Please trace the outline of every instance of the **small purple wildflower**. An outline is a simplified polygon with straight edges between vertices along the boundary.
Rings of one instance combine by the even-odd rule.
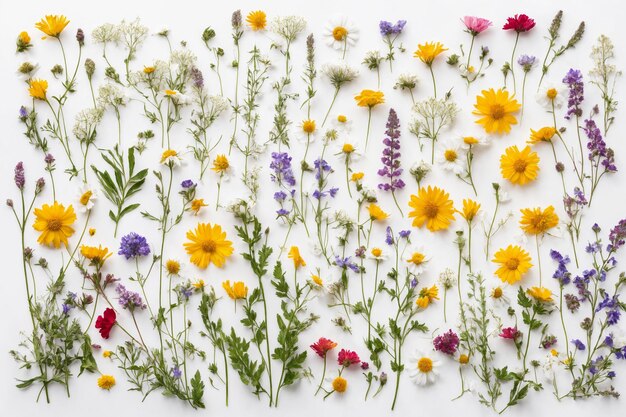
[[[286,193],[283,191],[279,191],[274,193],[274,197],[272,198],[278,202],[283,202],[287,197],[287,193]]]
[[[536,57],[535,56],[525,55],[521,55],[518,59],[517,63],[522,67],[524,72],[528,72],[531,70],[534,65],[536,61]]]
[[[611,297],[605,293],[603,299],[596,308],[596,312],[599,312],[604,309],[607,310],[606,313],[607,318],[606,322],[609,326],[617,324],[620,318],[621,314],[620,310],[621,308],[620,303],[618,299],[618,295]]]
[[[172,368],[172,374],[175,379],[180,379],[182,375],[182,371],[180,369],[178,365],[177,365]]]
[[[350,269],[354,272],[359,272],[359,268],[357,264],[353,262],[352,262],[350,257],[344,257],[344,258],[337,256],[335,256],[335,262],[334,262],[337,267],[344,269]]]
[[[204,86],[204,81],[202,72],[195,66],[191,68],[190,73],[193,84],[197,89],[202,89]]]
[[[25,172],[23,164],[21,161],[16,164],[14,171],[14,180],[16,185],[18,189],[23,190],[25,185]]]
[[[296,182],[291,165],[292,158],[287,153],[283,152],[274,152],[271,154],[272,160],[269,167],[274,171],[271,175],[271,180],[281,185],[285,184],[291,187],[295,186]]]
[[[408,239],[411,233],[411,231],[409,230],[401,230],[399,233],[399,235],[401,238]]]
[[[147,256],[151,252],[148,244],[145,237],[138,235],[137,233],[131,232],[121,238],[120,249],[119,247],[118,255],[124,255],[126,259],[135,258],[141,256]]]
[[[138,293],[127,290],[123,284],[116,284],[115,290],[119,296],[118,302],[124,309],[128,309],[132,311],[136,308],[144,309],[147,307],[143,302],[141,297]]]
[[[614,153],[611,148],[607,148],[606,143],[603,138],[600,130],[593,119],[586,119],[583,129],[587,137],[588,137],[587,148],[589,152],[588,158],[591,162],[593,167],[597,168],[601,165],[606,172],[616,172],[617,168],[615,164]]]
[[[386,236],[385,240],[386,244],[391,245],[395,244],[394,243],[394,239],[391,227],[389,226],[387,226],[386,231]]]
[[[25,106],[21,106],[19,110],[19,115],[20,119],[26,119],[28,116],[28,111]]]
[[[388,21],[381,20],[379,23],[379,28],[381,35],[385,36],[398,35],[401,33],[406,24],[406,20],[399,20],[394,24]]]
[[[54,156],[51,154],[49,153],[48,152],[44,158],[44,162],[49,166],[53,164],[54,164],[55,160]]]
[[[582,342],[578,339],[574,339],[570,341],[576,348],[576,349],[580,351],[584,351],[586,347],[585,346],[583,342]]]
[[[378,170],[378,175],[387,178],[388,182],[378,184],[378,188],[385,191],[394,191],[398,189],[403,189],[406,185],[400,177],[403,171],[401,167],[400,154],[400,122],[394,109],[390,109],[385,134],[386,136],[383,141],[385,146],[381,160],[383,164],[383,168]]]
[[[181,184],[181,187],[187,189],[192,187],[195,185],[193,181],[190,179],[186,179],[188,180],[184,180]]]
[[[626,219],[622,219],[609,233],[609,239],[610,243],[608,246],[607,250],[611,251],[615,251],[626,243]]]
[[[569,256],[564,256],[556,250],[551,250],[550,253],[551,258],[558,263],[557,269],[552,276],[553,278],[558,280],[561,286],[565,286],[571,282],[571,274],[567,268],[567,264],[571,262]]]
[[[568,121],[573,115],[577,117],[582,116],[582,109],[579,107],[584,99],[584,84],[582,80],[582,74],[580,70],[570,69],[562,81],[567,85],[569,90],[568,109],[565,117]]]

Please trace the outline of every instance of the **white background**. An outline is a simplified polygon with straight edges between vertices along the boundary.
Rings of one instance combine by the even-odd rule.
[[[12,169],[20,159],[25,163],[29,187],[44,171],[40,155],[25,141],[17,114],[20,105],[30,104],[25,85],[18,80],[14,70],[25,59],[40,63],[39,76],[51,79],[49,68],[61,60],[56,41],[41,41],[33,24],[46,14],[64,14],[72,21],[63,35],[71,64],[77,57],[73,36],[78,27],[84,28],[87,38],[84,56],[97,61],[96,86],[103,81],[100,47],[90,43],[91,30],[99,24],[140,17],[153,33],[169,28],[173,45],[184,39],[196,54],[210,89],[216,94],[217,80],[208,67],[209,55],[199,37],[208,24],[218,32],[215,44],[225,48],[222,71],[226,94],[232,94],[233,72],[228,68],[233,52],[230,30],[230,13],[240,7],[244,16],[251,10],[264,9],[269,16],[297,14],[307,18],[307,31],[317,35],[317,64],[336,61],[339,55],[323,43],[320,36],[331,13],[348,14],[361,31],[358,45],[348,52],[347,61],[361,69],[361,77],[341,92],[332,114],[342,113],[353,119],[353,135],[365,136],[366,111],[355,106],[352,96],[364,88],[375,88],[375,74],[360,64],[365,51],[385,48],[378,31],[379,19],[409,21],[400,39],[408,51],[398,56],[391,77],[387,65],[382,65],[382,87],[388,101],[374,111],[369,155],[355,165],[366,172],[366,183],[375,187],[386,114],[391,105],[397,110],[403,127],[403,165],[407,170],[419,157],[414,137],[406,130],[410,106],[409,96],[391,88],[401,72],[416,72],[421,78],[415,97],[422,100],[433,93],[427,68],[411,55],[419,42],[440,41],[456,52],[460,42],[467,47],[470,41],[459,19],[466,14],[492,19],[495,26],[476,40],[490,47],[495,63],[467,93],[457,73],[440,59],[435,66],[440,94],[454,86],[453,95],[462,110],[455,125],[445,135],[480,134],[470,110],[480,88],[500,87],[503,79],[498,69],[510,56],[514,35],[499,30],[507,16],[524,12],[537,20],[537,28],[522,37],[517,51],[543,58],[547,45],[544,38],[553,15],[562,7],[565,13],[560,35],[565,42],[583,18],[587,23],[587,32],[575,50],[569,51],[551,69],[546,80],[558,83],[570,67],[580,68],[586,77],[591,65],[588,52],[602,32],[615,41],[618,67],[624,68],[622,35],[623,7],[619,1],[498,1],[376,2],[319,0],[313,3],[236,1],[227,3],[154,1],[60,2],[54,6],[41,0],[19,3],[0,0],[0,12],[2,97],[0,111],[3,126],[0,182],[1,198],[17,198]],[[137,393],[125,391],[128,386],[116,366],[96,354],[101,372],[115,374],[118,383],[110,393],[96,388],[97,375],[85,375],[73,380],[69,400],[59,388],[51,390],[52,404],[35,403],[35,389],[20,391],[13,386],[20,372],[7,352],[20,342],[19,332],[30,329],[19,260],[18,230],[7,208],[0,217],[2,267],[0,315],[0,415],[101,416],[142,414],[151,415],[192,415],[196,413],[279,415],[309,415],[346,413],[372,416],[388,413],[393,391],[392,380],[377,399],[363,402],[365,384],[359,372],[349,372],[350,389],[344,396],[334,395],[325,401],[313,395],[322,365],[312,354],[307,361],[316,377],[284,391],[279,409],[267,409],[265,399],[257,401],[231,372],[231,407],[224,409],[222,392],[207,388],[205,395],[207,411],[194,411],[182,403],[153,393],[143,404]],[[488,412],[471,394],[451,403],[459,389],[457,366],[443,357],[440,379],[432,387],[416,388],[404,374],[396,414],[479,415]],[[533,102],[540,71],[537,66],[528,78],[524,119],[508,136],[493,139],[492,145],[477,156],[474,173],[480,200],[489,213],[493,208],[491,182],[500,181],[498,158],[506,146],[525,144],[529,129],[551,124],[551,117]],[[561,189],[548,146],[537,147],[542,159],[540,179],[527,187],[506,187],[513,199],[504,210],[514,210],[515,217],[497,237],[493,249],[517,242],[519,207],[554,205],[562,218]],[[618,415],[622,400],[555,401],[548,383],[543,393],[531,392],[523,404],[509,411],[509,415]],[[587,240],[589,226],[597,221],[606,232],[624,216],[621,172],[601,183],[592,211],[586,212],[580,246]],[[362,341],[363,324],[354,318],[352,335],[342,333],[329,322],[340,312],[329,310],[322,299],[313,301],[310,308],[323,319],[300,338],[303,347],[324,335],[367,357]],[[434,283],[443,267],[455,267],[453,239],[460,220],[445,233],[435,235],[414,228],[412,237],[425,245],[432,259],[420,285]],[[165,256],[188,260],[182,248],[185,232],[199,221],[222,223],[238,252],[241,246],[232,226],[233,218],[222,210],[216,214],[211,207],[198,218],[187,217],[169,236]],[[255,283],[242,259],[234,255],[222,271],[211,267],[203,272],[188,264],[184,272],[191,279],[202,278],[223,295],[220,286],[223,279],[244,280],[252,287]],[[99,232],[85,243],[105,245],[117,252],[118,240],[113,239],[108,213],[109,205],[101,193],[91,220]],[[439,167],[426,183],[444,186],[459,207],[463,198],[472,197],[471,189]],[[268,85],[282,70],[282,60],[275,51],[269,54],[277,66],[265,87],[259,138],[265,138],[270,126],[275,95]],[[132,230],[147,236],[153,251],[158,251],[156,229],[136,212],[122,220],[120,236]],[[51,144],[59,166],[56,173],[58,200],[67,204],[73,202],[78,182],[69,183],[62,171],[64,157],[58,144]],[[137,105],[131,105],[122,116],[124,137],[129,145],[138,131],[150,128]],[[166,56],[166,44],[151,35],[134,62],[135,70]],[[272,229],[276,246],[287,230],[271,223],[274,207],[271,195],[275,190],[271,184],[262,191],[259,214]],[[325,79],[319,78],[313,108],[314,119],[322,120],[333,93]],[[618,168],[624,167],[623,118],[620,111],[607,143],[615,149]],[[435,334],[455,325],[453,320],[443,324],[441,301],[419,317]],[[547,252],[552,247],[570,251],[567,239],[548,238],[543,245],[544,281],[555,289],[549,277],[554,269]],[[90,103],[86,79],[81,69],[77,94],[68,101],[68,118]],[[497,285],[493,266],[485,264],[480,240],[474,243],[475,268],[484,272],[489,288]],[[99,131],[98,146],[111,146],[116,138],[115,118],[108,112]],[[300,91],[305,35],[293,45],[294,89]],[[355,209],[345,194],[343,166],[338,159],[328,158],[336,171],[332,179],[341,189],[339,199],[352,214]],[[28,30],[35,43],[34,51],[16,57],[13,42],[21,30]],[[410,226],[408,218],[400,219],[390,197],[381,193],[381,206],[393,216],[391,222],[396,230]],[[248,51],[255,43],[268,52],[269,36],[246,32],[241,51]],[[160,150],[156,139],[138,164],[155,170]],[[431,334],[414,336],[407,344],[405,355],[415,348],[431,349]],[[115,255],[106,267],[124,279],[131,265]],[[214,203],[214,177],[209,172],[197,195]],[[29,229],[28,242],[57,269],[55,252],[37,246],[35,233]],[[139,200],[149,209],[156,207],[151,175]],[[176,174],[175,183],[196,176],[197,168],[190,154],[187,165]],[[408,174],[403,177],[408,186],[399,196],[403,208],[418,188]],[[110,349],[123,340],[119,330],[106,342],[92,329],[92,340]],[[599,97],[596,89],[586,84],[585,116]],[[228,117],[223,116],[213,129],[212,135],[231,134]],[[222,202],[243,194],[237,180],[232,181],[235,187],[223,189]],[[499,341],[494,341],[503,364],[514,360],[514,355]],[[180,126],[173,136],[182,149],[192,139]],[[616,388],[626,388],[624,363],[617,364]],[[78,290],[80,275],[72,269],[67,279],[69,289]],[[311,269],[324,264],[300,245]],[[291,102],[290,115],[295,125],[306,116]],[[291,151],[296,167],[303,150],[295,140]],[[537,285],[536,267],[524,280],[524,286]],[[232,314],[230,300],[221,301],[221,315]],[[304,239],[300,230],[292,233],[289,243],[298,244]],[[383,227],[373,233],[372,241],[383,245]],[[452,295],[448,301],[449,317],[454,317],[456,300]],[[266,158],[261,162],[265,183],[269,184]],[[49,187],[39,201],[39,205],[52,199]],[[618,81],[618,101],[623,102],[623,83]],[[534,340],[531,357],[542,358]],[[195,342],[208,351],[207,341],[196,337]],[[573,317],[569,322],[572,329],[582,317]],[[194,317],[194,331],[199,331],[199,317]],[[194,363],[207,375],[205,364]],[[79,216],[76,226],[81,227],[85,217]],[[535,259],[532,242],[526,246]],[[51,82],[51,93],[60,87]],[[91,162],[100,163],[94,152]],[[517,68],[518,83],[522,72]]]

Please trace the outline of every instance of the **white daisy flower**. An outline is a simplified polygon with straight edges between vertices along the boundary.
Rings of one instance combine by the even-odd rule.
[[[544,84],[536,95],[536,101],[543,107],[547,110],[550,111],[561,108],[566,101],[566,92],[562,85],[559,85],[551,83],[546,83],[548,84]]]
[[[438,163],[442,165],[444,169],[452,171],[455,174],[459,175],[464,173],[466,168],[466,152],[462,147],[460,141],[445,140],[440,142],[437,147],[437,152],[436,159]]]
[[[387,259],[388,255],[384,249],[380,247],[373,247],[369,252],[367,256],[367,257],[376,261],[383,261]]]
[[[404,252],[404,260],[408,265],[411,272],[416,275],[420,275],[424,270],[425,265],[428,261],[425,254],[423,247],[419,246],[413,246]]]
[[[419,351],[415,351],[413,355],[409,359],[407,363],[409,376],[416,385],[425,386],[434,383],[438,375],[438,371],[437,369],[441,362],[435,359],[430,356],[422,353]]]
[[[345,16],[334,16],[329,21],[322,36],[328,46],[330,46],[336,50],[342,51],[344,55],[347,48],[355,45],[359,38],[359,31],[349,19]]]
[[[352,120],[343,114],[339,114],[333,121],[333,125],[336,130],[341,134],[346,134],[346,135],[350,133],[352,129]]]
[[[83,183],[79,188],[76,198],[77,202],[77,210],[82,213],[84,213],[90,210],[94,207],[95,201],[97,198],[97,192],[95,188],[92,188],[88,183]]]
[[[336,155],[340,157],[343,161],[348,155],[351,162],[359,160],[364,154],[359,140],[345,136],[335,141],[334,145],[336,149]]]
[[[308,119],[302,121],[298,127],[296,135],[297,140],[304,144],[309,143],[313,143],[317,137],[319,130],[316,125],[316,121],[312,119]]]
[[[504,307],[508,307],[510,304],[510,298],[507,296],[505,288],[501,286],[497,286],[492,289],[490,293],[490,297],[493,301],[494,305]]]
[[[182,163],[182,159],[177,151],[172,149],[164,149],[161,156],[160,163],[163,165],[175,167],[173,166],[180,166]]]
[[[171,100],[177,104],[183,105],[188,103],[191,101],[188,96],[184,95],[180,91],[171,89],[165,89],[159,93],[161,97],[166,98]]]
[[[554,380],[556,372],[561,362],[559,355],[557,351],[553,349],[546,356],[543,361],[541,365],[545,378],[550,382]]]

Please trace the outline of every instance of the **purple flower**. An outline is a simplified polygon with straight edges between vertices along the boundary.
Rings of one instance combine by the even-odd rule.
[[[340,188],[334,187],[329,189],[329,194],[331,198],[334,198],[336,195],[339,189]]]
[[[551,258],[558,263],[558,266],[552,277],[558,280],[561,286],[568,285],[571,281],[571,274],[567,268],[567,264],[570,263],[570,257],[561,255],[557,250],[551,250],[550,253]]]
[[[357,264],[353,262],[352,262],[350,257],[344,257],[344,258],[337,256],[335,256],[335,262],[334,262],[337,267],[344,269],[350,269],[354,272],[359,272],[359,268]]]
[[[271,175],[271,180],[278,183],[279,185],[286,184],[291,187],[295,186],[296,182],[292,169],[291,164],[292,158],[287,153],[281,152],[274,152],[271,154],[272,160],[269,167],[274,171]]]
[[[177,365],[172,368],[172,374],[175,379],[180,379],[182,375],[182,371],[180,369],[178,365]]]
[[[573,115],[579,117],[583,114],[580,105],[584,99],[584,84],[582,80],[582,74],[580,70],[570,69],[562,81],[567,85],[569,90],[568,107],[567,113],[565,117],[568,121]]]
[[[147,307],[143,302],[141,297],[138,293],[127,290],[123,284],[117,284],[115,290],[119,297],[119,303],[124,309],[128,309],[132,311],[136,308],[144,309]]]
[[[394,241],[394,239],[391,227],[389,226],[387,226],[386,231],[386,235],[385,242],[389,245],[393,245]]]
[[[534,65],[537,57],[533,56],[525,55],[521,55],[518,59],[517,63],[521,66],[523,67],[524,72],[529,72]]]
[[[614,153],[611,149],[606,147],[606,143],[603,138],[600,130],[593,119],[586,119],[583,129],[587,137],[588,137],[587,148],[589,152],[588,157],[594,168],[598,168],[601,165],[606,172],[616,172],[617,170],[614,159]]]
[[[402,230],[399,232],[399,236],[402,238],[408,239],[410,235],[411,231],[409,230]]]
[[[379,28],[381,35],[386,36],[395,35],[399,35],[402,31],[407,22],[404,20],[398,20],[395,25],[388,21],[381,20],[379,23]]]
[[[576,349],[580,351],[584,351],[585,349],[585,345],[578,339],[575,339],[571,340],[571,342],[576,348]]]
[[[282,208],[276,211],[278,217],[285,216],[287,216],[290,212],[289,210]]]
[[[433,343],[435,350],[444,353],[448,355],[453,355],[456,351],[459,344],[459,336],[450,329],[449,331],[442,334],[434,338]]]
[[[613,297],[609,297],[609,295],[605,293],[603,299],[596,308],[596,312],[599,312],[604,309],[606,310],[607,319],[606,323],[609,325],[615,325],[619,321],[621,313],[620,310],[620,303],[618,299],[618,295],[614,295]]]
[[[323,177],[323,173],[326,172],[331,172],[332,170],[331,166],[324,160],[320,158],[314,161],[314,165],[316,173],[315,174],[315,178],[318,180]]]
[[[287,194],[283,191],[279,191],[275,193],[274,194],[274,199],[279,202],[283,202],[287,197]]]
[[[362,361],[361,364],[361,369],[364,370],[368,370],[369,368],[369,363],[367,362]]]
[[[195,185],[191,179],[186,179],[188,180],[184,180],[181,184],[181,187],[187,189],[192,187]]]
[[[607,249],[610,251],[615,251],[626,243],[626,219],[623,219],[610,231],[609,236],[610,245]]]
[[[28,111],[25,106],[21,106],[19,110],[19,116],[21,119],[25,119],[28,115]]]
[[[389,178],[387,182],[378,184],[378,188],[385,191],[394,191],[398,189],[403,189],[405,184],[400,177],[403,171],[401,167],[400,155],[400,123],[395,110],[390,108],[388,119],[386,126],[386,136],[383,141],[385,146],[381,160],[383,164],[383,168],[378,171],[378,175],[384,177]]]
[[[16,164],[14,171],[14,180],[16,185],[18,189],[23,190],[25,185],[25,172],[23,164],[21,161]]]
[[[147,256],[151,252],[148,244],[145,237],[139,235],[136,233],[132,232],[122,237],[118,255],[124,255],[126,259],[135,258],[141,256]]]
[[[44,159],[44,161],[47,165],[51,166],[50,165],[54,164],[55,160],[54,156],[52,154],[48,153],[47,153]]]
[[[204,86],[204,81],[202,72],[196,67],[195,66],[191,68],[190,73],[193,84],[197,89],[202,89]]]

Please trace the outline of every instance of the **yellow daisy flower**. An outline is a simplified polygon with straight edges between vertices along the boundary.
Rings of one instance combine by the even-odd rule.
[[[384,98],[384,94],[382,91],[378,91],[366,89],[364,89],[357,95],[355,97],[356,102],[359,107],[367,107],[371,109],[377,105],[381,104],[385,102]]]
[[[536,300],[542,302],[548,303],[553,301],[552,292],[548,288],[542,287],[533,286],[527,290],[527,294]]]
[[[432,232],[447,229],[454,218],[454,209],[452,200],[449,198],[449,194],[442,189],[435,187],[428,186],[428,188],[420,188],[417,195],[410,195],[409,207],[415,210],[409,212],[409,218],[413,218],[412,226],[421,228],[425,224],[428,229]]]
[[[211,168],[214,172],[221,173],[222,173],[228,170],[230,166],[228,159],[225,154],[219,154],[215,159],[213,162],[213,167]]]
[[[165,268],[168,274],[171,275],[177,275],[180,273],[181,267],[180,263],[176,260],[170,259],[168,260],[167,260],[165,264]]]
[[[389,216],[389,214],[383,211],[378,205],[374,204],[370,204],[367,208],[370,218],[373,221],[381,221],[386,220]]]
[[[555,211],[554,207],[551,205],[543,210],[539,207],[535,208],[529,208],[521,209],[522,217],[520,221],[520,226],[523,231],[528,234],[535,235],[543,234],[552,228],[558,225],[559,218]]]
[[[257,31],[264,30],[267,24],[267,18],[266,13],[260,10],[250,12],[247,16],[246,21],[248,25],[253,31]]]
[[[63,244],[66,246],[68,245],[68,238],[74,234],[74,229],[72,226],[76,219],[76,215],[71,204],[67,209],[63,205],[56,202],[52,206],[45,204],[40,208],[35,208],[34,213],[36,218],[34,223],[33,228],[41,233],[38,239],[38,243],[48,246],[58,248]]]
[[[108,350],[104,350],[106,351],[103,351],[102,356],[105,358],[110,358],[112,354],[112,352]]]
[[[538,175],[540,158],[537,153],[531,150],[530,146],[526,146],[520,151],[516,145],[506,148],[505,152],[500,159],[500,165],[502,177],[517,185],[524,185],[536,179]]]
[[[439,300],[438,296],[439,292],[438,287],[434,284],[431,288],[425,287],[420,290],[418,297],[416,300],[416,304],[420,309],[425,309],[435,300]]]
[[[223,290],[224,289],[229,297],[234,300],[243,299],[247,298],[248,288],[243,281],[239,281],[234,282],[232,286],[229,279],[222,283]]]
[[[223,232],[220,225],[212,225],[209,223],[199,223],[194,231],[188,231],[186,235],[190,242],[184,243],[185,250],[190,256],[190,261],[201,269],[205,269],[211,263],[220,268],[224,265],[226,258],[230,257],[234,251],[231,241],[227,240],[226,232]]]
[[[531,132],[530,139],[526,142],[532,145],[542,142],[549,142],[553,138],[556,133],[556,128],[549,126],[551,127],[544,127],[536,131],[531,128]]]
[[[479,209],[480,211],[481,204],[473,200],[469,199],[463,199],[463,209],[460,213],[467,222],[471,223],[478,213]]]
[[[35,27],[48,36],[54,37],[58,37],[69,23],[69,20],[63,15],[47,15],[34,25]],[[45,35],[42,39],[46,39]]]
[[[486,133],[494,133],[498,134],[509,133],[511,129],[511,125],[517,124],[517,119],[513,114],[517,112],[521,107],[517,100],[509,96],[509,92],[505,90],[499,89],[496,92],[493,88],[488,90],[483,90],[481,96],[477,96],[473,114],[481,117],[475,123],[482,125]]]
[[[110,375],[102,375],[98,378],[97,383],[99,388],[106,390],[109,390],[114,386],[116,382],[114,377]]]
[[[418,49],[414,53],[414,57],[419,59],[428,66],[432,65],[436,57],[448,49],[443,46],[440,42],[428,42],[424,44],[418,44]]]
[[[191,203],[191,205],[190,210],[195,214],[193,215],[197,215],[202,208],[208,206],[204,201],[204,199],[194,199]]]
[[[40,100],[47,100],[47,95],[46,97],[48,86],[48,81],[41,79],[30,79],[29,82],[29,86],[28,91],[31,97]]]
[[[494,256],[492,262],[500,265],[494,274],[502,281],[511,284],[513,284],[521,280],[522,276],[533,266],[531,262],[531,257],[525,250],[518,246],[509,245],[507,248],[500,249]]]
[[[323,281],[322,279],[319,275],[311,274],[311,280],[317,285],[321,287],[323,286]]]
[[[362,172],[356,172],[352,174],[351,179],[352,182],[356,182],[362,180],[364,177],[364,173]]]
[[[306,266],[306,263],[300,254],[299,249],[297,246],[292,246],[288,254],[288,258],[292,259],[294,264],[294,266],[297,270],[298,268]]]
[[[96,264],[100,266],[104,264],[105,260],[113,254],[109,252],[108,248],[102,248],[100,244],[98,247],[92,246],[81,245],[80,252],[82,256]]]

